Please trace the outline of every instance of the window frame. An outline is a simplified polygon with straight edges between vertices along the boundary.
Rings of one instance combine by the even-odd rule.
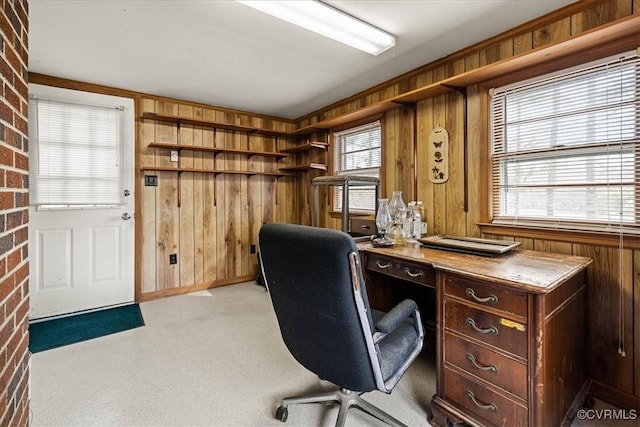
[[[339,175],[338,163],[338,142],[335,134],[355,129],[362,128],[369,126],[373,126],[377,123],[380,133],[380,164],[377,169],[380,180],[380,194],[382,194],[383,173],[384,159],[384,128],[382,116],[374,116],[344,125],[330,130],[330,136],[331,140],[329,156],[330,156],[330,168],[334,175]],[[334,216],[338,216],[342,214],[342,209],[337,207],[336,200],[342,201],[338,196],[340,189],[332,186],[330,196],[330,213]],[[374,208],[370,210],[366,209],[355,209],[349,210],[349,214],[359,216],[368,215],[372,216],[375,215],[377,200],[374,203]],[[350,201],[353,199],[350,196]]]
[[[634,52],[627,55],[618,55],[521,82],[496,88],[492,96],[492,161],[493,174],[494,220],[514,224],[524,222],[554,224],[558,227],[603,230],[625,228],[634,233],[640,232],[640,215],[638,190],[634,187],[638,177],[638,89],[640,85],[640,60]],[[572,213],[562,208],[562,203],[568,208],[581,200],[589,206],[597,206],[598,197],[615,198],[624,187],[627,194],[624,222],[618,218],[618,207],[607,203],[591,217],[583,211]],[[631,80],[624,80],[626,88],[625,101],[598,97],[602,83],[618,88],[617,76],[622,72]],[[543,196],[547,204],[526,207],[528,199]],[[542,111],[528,100],[533,97],[541,100],[548,108]],[[619,167],[626,172],[626,178],[608,171]],[[568,99],[563,95],[568,90],[581,95]],[[572,197],[579,188],[583,197]],[[520,208],[517,201],[523,197],[525,204]],[[583,137],[576,138],[575,132],[584,133]],[[595,119],[604,113],[605,121]],[[623,120],[622,109],[627,111]],[[560,172],[556,179],[554,170]],[[595,176],[588,180],[589,173]],[[615,133],[609,137],[610,129]],[[509,177],[517,180],[511,183]]]
[[[626,230],[607,231],[569,228],[560,228],[552,224],[537,223],[533,224],[519,223],[504,223],[494,222],[492,214],[493,210],[492,202],[493,196],[491,156],[492,147],[490,110],[491,106],[490,90],[495,87],[508,85],[586,64],[591,62],[627,52],[624,46],[611,45],[607,48],[592,51],[585,57],[585,53],[575,53],[559,56],[533,67],[516,69],[509,73],[480,82],[476,84],[478,112],[476,118],[480,133],[478,138],[480,163],[478,176],[483,177],[479,183],[479,217],[476,223],[482,233],[486,235],[515,237],[536,240],[545,239],[551,241],[625,248],[640,249],[640,235]]]

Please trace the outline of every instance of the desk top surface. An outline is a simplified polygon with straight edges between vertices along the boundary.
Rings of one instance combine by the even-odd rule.
[[[528,292],[543,293],[549,292],[559,285],[589,266],[592,262],[591,258],[546,252],[519,249],[497,256],[481,256],[436,249],[421,247],[419,243],[409,243],[405,245],[388,248],[374,247],[369,241],[357,244],[358,249],[366,253],[377,254],[411,262],[415,262],[429,266],[437,270],[453,273],[480,280],[490,281],[522,289]]]

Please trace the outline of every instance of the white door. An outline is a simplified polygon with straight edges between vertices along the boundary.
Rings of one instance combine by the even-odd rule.
[[[134,104],[132,99],[101,95],[37,85],[29,85],[30,95],[39,99],[94,106],[119,108],[124,107],[124,130],[121,146],[123,152],[116,154],[121,160],[117,168],[121,185],[121,198],[116,202],[88,204],[79,206],[71,204],[35,205],[30,195],[29,246],[30,268],[30,318],[35,319],[127,303],[134,301],[134,158]],[[48,153],[33,153],[30,145],[30,157],[35,156],[37,164],[30,158],[30,193],[36,193],[31,177],[36,172],[33,168],[47,166],[46,162],[55,162],[59,165],[67,160],[67,156],[62,156],[54,148]],[[95,178],[95,188],[101,188],[100,177]],[[85,179],[79,186],[94,186]],[[72,188],[76,183],[69,181]]]

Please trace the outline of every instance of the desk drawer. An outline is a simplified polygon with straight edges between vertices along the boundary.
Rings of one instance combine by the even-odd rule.
[[[526,426],[528,422],[527,408],[507,398],[484,387],[445,367],[444,372],[444,393],[446,398],[456,403],[472,413],[488,421],[493,425],[500,426]]]
[[[427,268],[422,264],[403,261],[378,255],[367,254],[366,265],[367,269],[419,284],[435,287],[436,279],[435,271]]]
[[[445,294],[454,296],[472,302],[507,312],[526,317],[527,313],[527,299],[526,294],[514,292],[511,290],[505,290],[479,282],[455,276],[445,275]]]
[[[527,366],[524,364],[472,343],[449,333],[445,333],[444,357],[446,362],[450,363],[499,387],[525,400],[527,399]]]
[[[527,358],[527,338],[526,325],[498,316],[455,302],[451,300],[447,300],[445,304],[445,311],[444,316],[445,322],[444,326],[472,338],[499,348],[525,359]],[[515,324],[519,328],[513,327]]]
[[[353,236],[369,236],[377,234],[377,228],[374,220],[370,219],[356,218],[350,218],[350,234]]]

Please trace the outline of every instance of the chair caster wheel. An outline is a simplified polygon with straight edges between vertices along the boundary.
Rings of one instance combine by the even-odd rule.
[[[275,414],[275,418],[282,422],[286,422],[288,417],[288,411],[287,407],[279,406],[276,411]]]

